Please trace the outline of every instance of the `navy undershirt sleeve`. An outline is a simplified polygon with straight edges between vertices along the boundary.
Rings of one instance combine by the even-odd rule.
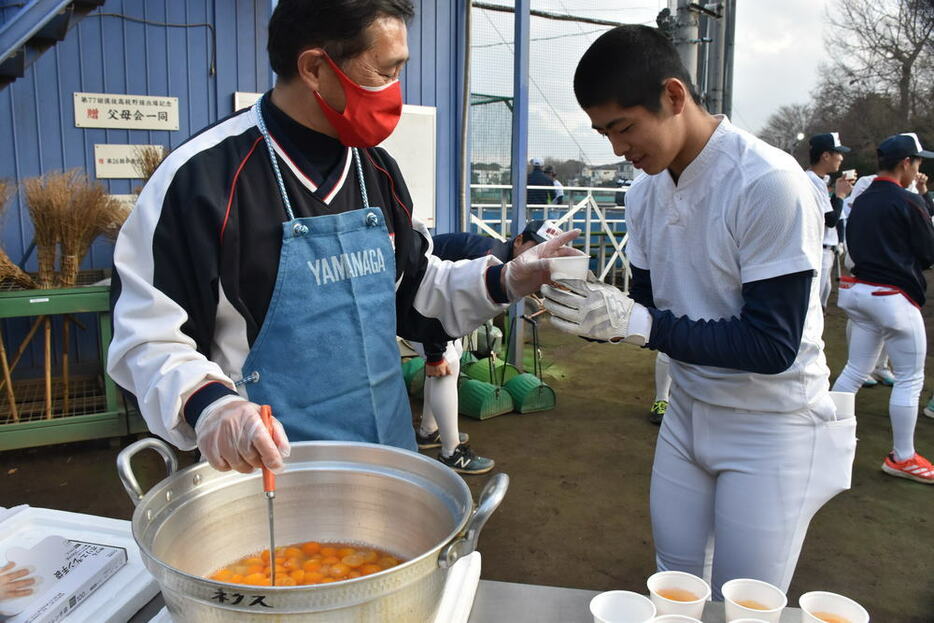
[[[677,317],[672,312],[649,308],[653,323],[648,347],[660,351],[681,362],[740,370],[764,374],[777,374],[789,368],[796,358],[801,341],[809,300],[813,271],[805,271],[744,284],[742,289],[744,304],[738,317],[716,320],[692,320],[684,316]]]
[[[652,290],[650,271],[630,265],[632,276],[629,286],[629,297],[638,303],[648,308],[654,308],[655,306]]]
[[[835,227],[841,215],[843,205],[843,201],[834,194],[830,199],[832,211],[824,213],[825,225],[826,227],[831,228]]]

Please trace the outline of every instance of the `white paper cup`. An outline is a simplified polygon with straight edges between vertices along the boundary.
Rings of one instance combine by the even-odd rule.
[[[869,615],[865,608],[853,600],[844,596],[829,592],[816,591],[803,594],[799,599],[799,605],[802,611],[802,623],[825,623],[824,619],[818,618],[817,614],[825,614],[834,615],[847,623],[869,623]]]
[[[704,623],[699,619],[683,615],[677,615],[672,614],[668,615],[663,615],[654,619],[653,623]]]
[[[741,619],[736,619],[730,623],[769,623],[762,619],[748,618],[743,618]]]
[[[647,581],[650,597],[656,608],[659,615],[678,614],[700,619],[706,602],[709,598],[711,593],[709,585],[702,579],[689,573],[677,571],[664,571],[653,574]],[[682,590],[692,593],[696,598],[689,601],[681,601],[665,597],[660,594],[673,589]]]
[[[656,609],[652,602],[644,596],[630,591],[616,590],[601,593],[593,598],[590,603],[590,610],[593,617],[594,623],[651,623],[656,615]]]
[[[587,254],[586,255],[571,256],[548,258],[551,280],[586,280],[589,268],[590,258]]]
[[[751,579],[736,579],[726,582],[722,587],[721,592],[724,598],[725,606],[726,622],[730,623],[745,618],[761,619],[767,623],[779,623],[782,611],[787,604],[787,598],[783,591],[773,585],[762,581]],[[766,609],[754,608],[742,605],[738,602],[756,601]]]

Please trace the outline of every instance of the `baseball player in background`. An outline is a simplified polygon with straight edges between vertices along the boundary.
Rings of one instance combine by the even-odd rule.
[[[924,376],[924,359],[926,355],[926,333],[920,310],[925,301],[926,281],[922,271],[934,264],[934,229],[929,210],[934,210],[924,181],[917,188],[921,196],[905,189],[917,180],[921,158],[933,158],[934,152],[923,150],[917,135],[908,133],[888,137],[878,146],[879,173],[872,183],[853,203],[846,229],[847,246],[853,263],[852,276],[841,278],[838,304],[847,314],[852,323],[847,365],[834,384],[834,391],[855,393],[870,374],[884,345],[892,362],[895,380],[889,403],[889,412],[893,434],[893,448],[882,463],[882,470],[888,474],[934,485],[934,466],[914,449],[914,433]]]
[[[824,216],[824,229],[820,276],[820,301],[822,308],[826,309],[831,289],[831,276],[836,250],[840,242],[836,226],[841,214],[843,202],[852,190],[852,184],[844,175],[836,179],[833,196],[828,196],[826,182],[829,175],[838,172],[844,157],[851,149],[841,144],[838,132],[815,134],[810,139],[808,177],[817,190]]]

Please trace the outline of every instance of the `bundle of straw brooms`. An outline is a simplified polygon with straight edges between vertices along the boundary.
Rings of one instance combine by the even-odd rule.
[[[100,235],[114,236],[127,215],[127,211],[120,202],[112,198],[102,184],[89,181],[84,173],[76,169],[62,172],[51,172],[38,177],[25,180],[24,185],[27,206],[34,224],[39,270],[39,288],[68,287],[76,284],[80,263],[95,239]],[[59,271],[54,270],[60,249]]]

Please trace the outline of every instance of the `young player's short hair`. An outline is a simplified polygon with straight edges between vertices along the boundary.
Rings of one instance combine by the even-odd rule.
[[[886,156],[878,154],[877,153],[878,171],[893,171],[901,161],[906,158],[910,158],[912,164],[923,159],[919,156],[914,157],[908,156]]]
[[[677,78],[686,85],[695,103],[700,103],[700,99],[691,81],[690,75],[683,65],[673,44],[657,29],[639,25],[623,25],[604,33],[589,48],[579,62],[574,77],[574,91],[579,104],[584,109],[613,102],[624,108],[635,106],[642,106],[652,112],[658,112],[665,81],[670,78]]]

